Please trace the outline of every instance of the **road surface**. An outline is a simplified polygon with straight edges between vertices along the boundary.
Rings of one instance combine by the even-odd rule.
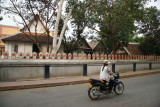
[[[151,75],[143,76],[129,78],[121,79],[120,80],[124,82],[125,88],[124,93],[121,95],[113,95],[115,94],[101,96],[98,100],[94,101],[90,100],[87,93],[88,88],[88,84],[81,84],[73,85],[61,86],[44,88],[32,89],[21,90],[7,91],[0,92],[0,107],[117,107],[115,106],[122,107],[160,107],[160,74],[155,74]]]

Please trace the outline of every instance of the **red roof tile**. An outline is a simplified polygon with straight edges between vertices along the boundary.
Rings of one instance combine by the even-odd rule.
[[[138,43],[131,43],[126,47],[128,51],[131,55],[143,55],[143,52],[140,50],[139,45]]]

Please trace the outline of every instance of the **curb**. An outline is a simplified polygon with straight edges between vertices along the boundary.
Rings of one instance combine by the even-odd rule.
[[[13,90],[28,89],[38,88],[51,87],[59,86],[70,85],[79,84],[86,83],[90,80],[88,79],[86,80],[82,80],[76,81],[66,82],[52,83],[37,84],[30,85],[26,85],[12,86],[8,86],[4,87],[6,86],[0,88],[0,91],[6,91]]]
[[[6,91],[13,90],[28,89],[38,88],[49,87],[61,86],[68,85],[80,84],[84,83],[88,83],[89,79],[89,77],[87,78],[83,78],[85,79],[71,81],[65,82],[50,83],[33,84],[29,85],[22,85],[12,86],[8,86],[0,87],[0,91]],[[120,78],[127,78],[131,77],[142,76],[147,75],[160,73],[160,70],[156,70],[152,71],[138,72],[134,72],[130,74],[120,74]]]
[[[160,70],[157,70],[153,71],[147,71],[149,72],[145,71],[147,72],[142,72],[138,73],[134,72],[133,74],[121,75],[120,73],[120,78],[127,78],[131,77],[142,76],[147,75],[160,73]]]

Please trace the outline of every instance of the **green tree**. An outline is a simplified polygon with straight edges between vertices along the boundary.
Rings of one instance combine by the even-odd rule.
[[[129,35],[129,42],[134,42],[138,43],[143,42],[144,38],[144,36],[138,36],[138,32],[134,32],[134,33]]]
[[[140,32],[141,33],[145,36],[144,42],[143,40],[140,45],[142,51],[147,55],[160,55],[160,9],[159,11],[156,7],[152,7],[150,8],[146,8],[145,13],[143,17],[143,19],[140,24],[139,26]]]
[[[85,2],[84,0],[86,7],[85,11],[86,9],[85,15],[88,17],[86,17],[90,22],[86,25],[90,28],[97,31],[101,36],[102,39],[100,40],[103,40],[107,47],[109,47],[110,51],[114,51],[113,52],[114,55],[116,51],[120,46],[125,46],[128,44],[129,40],[129,35],[133,33],[136,29],[135,25],[135,21],[139,21],[141,19],[144,7],[144,4],[149,0],[128,0],[130,1],[122,0],[86,0]],[[101,30],[97,30],[95,26],[95,25],[99,27],[100,29]]]
[[[73,30],[73,32],[71,36],[69,35],[67,36],[69,36],[68,40],[69,38],[68,42],[65,38],[63,43],[64,45],[64,50],[67,54],[69,52],[72,53],[74,51],[78,50],[78,49],[82,44],[80,43],[83,38],[85,38],[86,35],[82,34],[84,33],[84,29],[85,29],[88,23],[88,19],[86,17],[86,3],[85,1],[81,2],[83,1],[77,1],[77,2],[74,7],[75,7],[72,12],[71,19],[71,26]]]

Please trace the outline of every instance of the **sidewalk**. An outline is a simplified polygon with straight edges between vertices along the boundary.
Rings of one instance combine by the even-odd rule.
[[[75,84],[87,83],[88,82],[90,78],[94,78],[98,79],[99,75],[95,75],[93,76],[82,76],[66,77],[55,77],[47,79],[43,79],[43,78],[41,79],[23,80],[15,82],[0,82],[0,91],[14,90],[23,89],[39,88],[46,87],[50,87],[59,86]],[[120,78],[127,78],[131,77],[147,75],[152,74],[160,73],[160,69],[155,69],[157,70],[148,70],[132,72],[120,73]]]

